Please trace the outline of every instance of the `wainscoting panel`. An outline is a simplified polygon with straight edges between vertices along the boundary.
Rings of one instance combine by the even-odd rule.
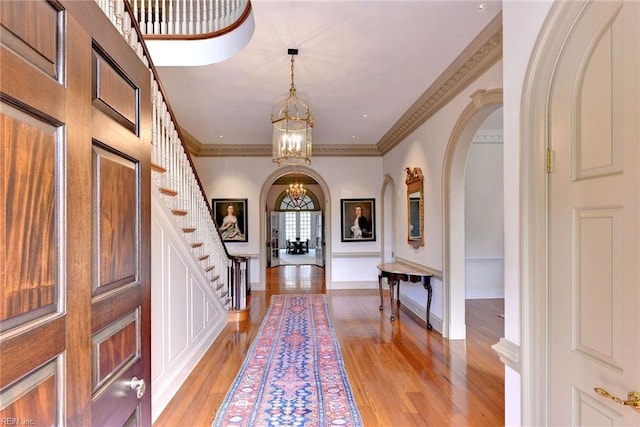
[[[152,328],[154,332],[152,338],[152,418],[154,422],[182,385],[197,363],[215,340],[227,323],[227,314],[214,294],[208,281],[186,242],[164,203],[154,191],[152,203]]]

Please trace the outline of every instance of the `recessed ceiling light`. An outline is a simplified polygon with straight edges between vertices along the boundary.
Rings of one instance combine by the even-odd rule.
[[[355,139],[356,137],[356,135],[352,135],[352,138]]]
[[[365,114],[362,114],[363,119],[364,118],[368,117],[367,116],[366,112]]]
[[[219,138],[222,139],[223,137],[223,135],[219,135]]]
[[[478,6],[478,10],[481,11],[485,10],[486,6],[486,3],[482,3]]]

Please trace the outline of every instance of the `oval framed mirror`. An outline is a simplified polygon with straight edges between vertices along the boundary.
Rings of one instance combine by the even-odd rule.
[[[407,210],[408,214],[407,219],[408,229],[407,234],[408,238],[408,242],[414,249],[424,245],[424,222],[423,177],[421,169],[417,167],[412,169],[407,167],[405,168],[406,174],[407,196]]]

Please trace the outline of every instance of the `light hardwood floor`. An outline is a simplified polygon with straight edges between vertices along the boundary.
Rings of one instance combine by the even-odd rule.
[[[448,341],[435,331],[428,331],[402,312],[393,324],[389,319],[388,294],[383,314],[378,310],[379,298],[377,290],[324,291],[323,269],[313,266],[281,266],[268,270],[266,291],[251,291],[249,319],[242,323],[228,325],[206,354],[180,390],[156,421],[155,426],[210,426],[216,413],[237,373],[266,312],[271,295],[279,293],[327,293],[330,311],[349,380],[365,426],[504,426],[504,367],[490,347],[504,334],[502,299],[467,301],[467,341]]]

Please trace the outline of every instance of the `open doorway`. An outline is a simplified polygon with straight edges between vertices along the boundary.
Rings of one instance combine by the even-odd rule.
[[[504,299],[504,231],[503,162],[503,109],[499,108],[486,118],[475,135],[468,152],[465,171],[465,283],[467,300],[495,299]]]
[[[314,228],[311,232],[315,237],[315,242],[309,242],[310,249],[315,249],[314,254],[317,263],[309,267],[317,268],[321,273],[327,290],[331,288],[331,257],[324,254],[331,254],[331,241],[325,237],[331,236],[331,208],[329,187],[322,177],[313,169],[303,166],[281,166],[265,179],[260,195],[260,224],[261,246],[266,249],[260,252],[260,283],[266,283],[267,277],[275,267],[280,265],[280,250],[286,251],[286,239],[282,233],[285,228],[280,226],[281,223],[279,217],[281,211],[286,211],[282,205],[285,200],[286,191],[293,182],[302,183],[307,190],[309,195],[313,195],[314,201],[313,209],[307,209],[317,216],[312,222]],[[278,259],[273,262],[276,255]]]
[[[267,195],[268,227],[270,231],[270,249],[266,267],[274,268],[283,265],[315,265],[319,267],[324,267],[324,257],[323,244],[324,240],[322,202],[324,198],[317,182],[310,176],[298,173],[288,173],[276,179],[273,183]]]
[[[465,174],[468,155],[474,138],[487,118],[502,107],[502,88],[491,90],[479,90],[471,96],[472,100],[461,114],[450,137],[445,155],[445,163],[443,173],[444,219],[443,272],[443,287],[444,293],[443,316],[443,335],[450,339],[466,339],[466,274],[465,235]]]

